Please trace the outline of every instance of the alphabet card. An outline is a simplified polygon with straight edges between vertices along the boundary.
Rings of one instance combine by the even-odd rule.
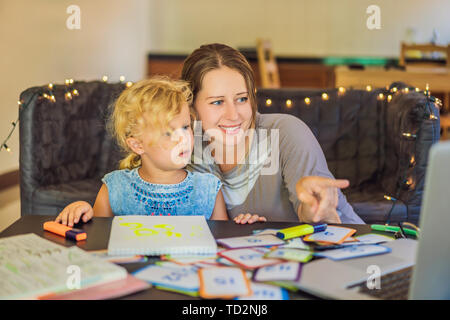
[[[297,262],[287,262],[259,268],[254,272],[252,280],[257,282],[276,281],[298,281],[300,277],[301,271],[301,264]]]
[[[209,268],[205,268],[198,271],[200,282],[200,286],[199,293],[201,297],[214,299],[217,298],[222,298],[227,299],[239,296],[248,296],[252,294],[249,281],[245,273],[242,269],[231,267],[213,267]]]
[[[391,252],[390,248],[379,245],[357,245],[353,246],[348,246],[344,248],[332,250],[327,250],[322,252],[318,252],[313,255],[328,258],[334,260],[341,260],[353,258],[369,256],[387,253]]]
[[[327,226],[326,230],[321,232],[311,234],[303,238],[304,241],[313,242],[321,242],[329,244],[342,244],[345,240],[353,235],[356,231],[355,229],[333,226]]]
[[[218,253],[218,255],[225,258],[229,260],[235,264],[245,269],[253,270],[254,269],[265,266],[283,262],[283,261],[279,259],[265,258],[264,256],[265,252],[258,250],[254,248],[244,248],[240,249],[235,249],[225,250]]]
[[[256,283],[252,281],[250,285],[253,294],[249,296],[241,296],[236,298],[236,300],[289,300],[289,296],[286,289],[273,285],[261,283]]]
[[[305,263],[310,261],[313,257],[313,256],[312,252],[304,250],[289,248],[280,248],[273,250],[265,254],[264,257],[269,258],[273,258],[293,261]]]
[[[381,243],[383,242],[387,242],[395,240],[394,238],[388,236],[377,234],[366,234],[356,237],[356,238],[360,243],[373,244]]]
[[[306,244],[300,237],[296,237],[296,238],[289,239],[285,241],[285,244],[280,246],[280,248],[290,248],[295,249],[310,250],[310,245]]]
[[[137,278],[151,283],[157,287],[162,289],[166,288],[174,291],[189,292],[197,292],[199,288],[199,281],[196,267],[188,266],[175,266],[175,264],[168,265],[167,262],[164,266],[158,265],[150,265],[133,273],[133,275]]]
[[[243,248],[263,246],[272,246],[281,245],[285,243],[284,241],[273,235],[269,234],[262,235],[237,237],[217,239],[217,243],[225,247],[230,248]]]
[[[257,230],[253,230],[253,235],[261,235],[270,234],[276,236],[277,232],[279,232],[280,229],[273,229],[269,228],[267,229]]]

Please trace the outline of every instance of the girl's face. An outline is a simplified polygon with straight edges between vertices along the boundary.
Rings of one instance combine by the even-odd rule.
[[[168,128],[163,128],[159,135],[159,139],[152,144],[152,140],[157,132],[153,129],[147,127],[138,139],[134,139],[139,141],[139,148],[132,150],[141,156],[143,166],[146,165],[164,171],[176,170],[185,167],[188,163],[191,156],[193,145],[193,135],[191,127],[191,119],[188,105],[184,104],[181,109],[181,112],[170,121]]]
[[[247,131],[250,127],[252,120],[252,109],[246,84],[243,76],[239,72],[224,66],[218,69],[215,69],[205,74],[202,83],[202,87],[195,98],[195,108],[202,123],[203,130],[217,141],[229,146],[240,144]]]

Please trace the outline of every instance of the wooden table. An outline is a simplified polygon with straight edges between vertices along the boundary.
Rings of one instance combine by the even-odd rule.
[[[30,216],[23,216],[9,227],[0,233],[0,238],[27,233],[34,233],[46,239],[67,247],[72,246],[76,243],[43,230],[42,226],[44,222],[55,219],[53,216],[28,215]],[[290,226],[299,225],[295,222],[275,222],[257,223],[250,225],[238,225],[232,221],[208,221],[208,224],[215,238],[251,235],[253,230],[271,228],[285,228]],[[87,232],[88,236],[86,241],[79,241],[76,245],[85,250],[98,250],[107,249],[112,219],[113,218],[94,218],[89,223],[76,225],[77,228],[81,228]],[[150,289],[124,297],[124,299],[173,300],[196,299],[186,295],[150,288]],[[138,263],[124,264],[123,266],[131,273],[149,264],[152,264],[159,259],[156,257],[150,257],[146,263]],[[372,232],[369,225],[342,225],[357,229],[356,235],[360,235]],[[290,299],[315,299],[315,297],[302,292],[289,292]]]

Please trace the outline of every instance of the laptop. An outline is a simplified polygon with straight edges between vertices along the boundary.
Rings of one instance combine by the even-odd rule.
[[[295,285],[301,290],[321,298],[346,299],[450,299],[450,142],[441,142],[432,146],[430,150],[420,217],[420,231],[419,240],[401,239],[381,244],[392,249],[391,253],[376,256],[356,258],[347,260],[335,261],[325,258],[313,261],[303,266],[301,278]],[[374,280],[375,275],[380,280],[377,286]]]

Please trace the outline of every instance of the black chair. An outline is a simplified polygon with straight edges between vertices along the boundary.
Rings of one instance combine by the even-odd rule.
[[[385,223],[394,202],[385,199],[385,195],[398,199],[391,213],[391,221],[418,221],[428,153],[431,145],[439,140],[439,118],[431,120],[430,109],[439,117],[434,105],[428,101],[424,94],[415,92],[403,93],[404,84],[398,84],[396,93],[385,89],[340,91],[336,89],[318,90],[294,89],[259,89],[257,93],[259,113],[286,113],[296,116],[308,124],[322,146],[330,171],[338,178],[348,178],[352,187],[343,191],[356,211],[366,223]],[[85,200],[93,204],[104,174],[116,169],[122,156],[114,142],[105,129],[109,106],[125,87],[122,83],[76,82],[70,85],[43,86],[28,89],[21,94],[20,98],[23,104],[20,110],[20,162],[21,214],[57,214],[68,204],[77,200]],[[392,95],[392,101],[387,102],[388,95]]]
[[[431,99],[402,83],[393,83],[389,89],[360,90],[332,89],[323,90],[317,89],[258,89],[257,98],[260,113],[281,113],[290,114],[304,121],[310,128],[318,140],[326,157],[329,169],[336,178],[350,179],[350,187],[342,190],[356,212],[367,223],[379,223],[405,221],[418,223],[426,170],[428,153],[431,145],[439,140],[439,112]]]
[[[20,121],[20,167],[21,215],[57,214],[68,204],[77,200],[85,200],[93,204],[97,193],[101,185],[101,179],[103,175],[117,168],[121,155],[115,143],[107,133],[105,129],[105,121],[108,115],[109,106],[125,87],[123,83],[113,84],[97,81],[91,82],[76,82],[69,86],[65,85],[54,85],[51,90],[48,86],[30,88],[22,93],[20,97],[22,104],[19,117]]]

